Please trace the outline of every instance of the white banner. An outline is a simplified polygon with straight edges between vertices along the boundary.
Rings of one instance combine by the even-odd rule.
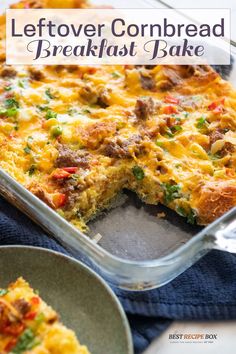
[[[7,40],[6,44],[7,64],[43,64],[47,65],[64,64],[96,65],[105,64],[147,65],[166,64],[230,64],[230,11],[226,9],[181,9],[181,13],[175,10],[167,9],[79,9],[75,10],[43,9],[27,9],[25,10],[7,10]]]

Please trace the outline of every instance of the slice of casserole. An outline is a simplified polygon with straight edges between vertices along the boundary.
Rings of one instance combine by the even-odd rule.
[[[87,348],[79,343],[74,332],[68,329],[59,321],[57,313],[40,298],[23,278],[18,278],[16,282],[12,284],[6,289],[0,289],[0,353],[5,354],[9,353],[14,354],[89,354]]]
[[[184,217],[191,223],[208,224],[231,208],[236,205],[236,91],[209,66],[108,66],[86,67],[74,66],[6,66],[4,49],[2,49],[0,69],[0,166],[10,173],[13,177],[60,214],[81,229],[86,231],[86,223],[100,211],[109,206],[111,202],[122,189],[127,188],[136,192],[144,202],[154,204],[163,203]],[[55,6],[56,1],[40,2],[40,6]],[[4,29],[4,17],[0,22]],[[25,6],[26,2],[22,1],[19,6]],[[27,4],[38,7],[31,2]]]

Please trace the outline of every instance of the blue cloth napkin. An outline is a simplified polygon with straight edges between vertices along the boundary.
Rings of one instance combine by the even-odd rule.
[[[172,320],[217,320],[236,319],[236,256],[224,252],[212,251],[189,269],[170,283],[158,289],[142,293],[128,292],[122,291],[118,289],[114,289],[124,307],[129,319],[133,335],[134,345],[136,354],[142,353],[152,340],[168,327]],[[53,239],[48,236],[43,230],[24,215],[4,200],[0,198],[0,245],[13,244],[30,245],[48,248],[68,254],[68,252]]]

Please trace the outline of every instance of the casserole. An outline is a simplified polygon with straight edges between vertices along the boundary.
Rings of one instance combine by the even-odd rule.
[[[127,196],[128,201],[119,201],[120,207],[115,209],[111,209],[107,221],[103,215],[95,220],[90,226],[91,234],[96,236],[99,233],[102,237],[99,244],[119,258],[104,251],[83,235],[71,225],[62,219],[46,206],[42,206],[38,200],[27,192],[3,171],[1,173],[2,184],[1,189],[3,195],[7,196],[17,204],[24,208],[36,221],[40,222],[62,242],[69,247],[83,251],[91,260],[95,261],[97,265],[102,266],[103,271],[109,280],[115,284],[123,287],[144,289],[161,285],[175,276],[202,254],[204,254],[211,243],[203,237],[205,230],[182,247],[175,249],[179,244],[189,238],[191,231],[193,235],[199,229],[196,227],[188,226],[174,214],[167,215],[171,212],[163,207],[151,207],[151,212],[154,216],[145,217],[145,223],[142,219],[137,228],[137,224],[144,211],[150,208],[140,206],[139,212],[135,211],[129,201],[132,200],[136,201],[132,195]],[[191,245],[196,245],[187,256],[191,257],[182,264],[178,259],[174,261],[172,256],[176,257],[182,254]],[[173,201],[168,189],[166,183],[166,198],[171,202]],[[121,230],[122,218],[126,217],[125,222],[125,229]],[[165,236],[165,228],[168,228],[168,236]],[[202,241],[199,244],[193,241],[197,239]],[[160,218],[166,214],[165,221]],[[175,195],[178,194],[178,190],[174,189]],[[162,256],[158,262],[155,258]],[[154,237],[153,231],[159,235]],[[27,154],[30,149],[27,144]],[[183,204],[177,206],[173,205],[175,209]],[[66,231],[71,234],[66,236]],[[77,237],[72,239],[72,234]],[[216,223],[212,228],[216,229]],[[80,240],[80,248],[77,242]],[[161,225],[159,229],[156,224]],[[176,249],[172,254],[170,251]],[[160,219],[156,218],[156,213]],[[228,215],[231,219],[232,214]],[[134,229],[130,228],[133,224]],[[111,234],[107,237],[106,238],[106,234]],[[152,268],[152,274],[149,273]],[[176,199],[180,199],[179,195]],[[209,236],[209,228],[207,232]],[[171,272],[175,272],[174,276]],[[113,227],[111,230],[111,223]]]

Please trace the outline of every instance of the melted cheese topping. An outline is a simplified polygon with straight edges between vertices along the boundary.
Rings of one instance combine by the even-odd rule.
[[[132,189],[147,203],[156,204],[160,202],[175,210],[190,221],[206,224],[236,205],[236,181],[235,177],[236,157],[235,147],[236,139],[236,93],[233,88],[208,66],[160,66],[150,67],[116,66],[85,67],[73,66],[28,67],[6,67],[3,62],[1,72],[0,93],[1,97],[0,124],[0,166],[10,173],[18,181],[62,215],[81,229],[86,230],[86,222],[96,215],[98,211],[108,207],[113,198],[124,188]]]

